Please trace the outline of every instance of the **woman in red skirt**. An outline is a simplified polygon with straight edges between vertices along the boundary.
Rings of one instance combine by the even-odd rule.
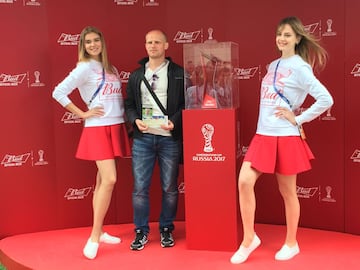
[[[254,188],[257,179],[264,173],[275,174],[278,182],[279,190],[284,200],[287,231],[284,244],[275,255],[275,260],[289,260],[300,252],[296,237],[300,213],[300,206],[296,191],[296,184],[297,174],[311,169],[310,161],[314,157],[305,140],[302,124],[311,121],[316,118],[332,106],[333,100],[327,89],[313,74],[313,67],[324,67],[326,62],[326,52],[319,44],[316,39],[307,32],[299,19],[295,17],[288,17],[279,22],[276,32],[276,44],[281,56],[277,59],[270,63],[267,73],[263,79],[261,87],[259,116],[256,133],[249,146],[240,171],[238,183],[240,208],[243,226],[243,240],[239,248],[231,258],[232,263],[237,264],[245,262],[251,253],[260,245],[261,241],[254,231],[255,213],[256,202]],[[311,96],[316,100],[308,109],[299,114],[300,109],[307,95]]]
[[[96,183],[93,195],[93,224],[91,234],[83,250],[84,256],[93,260],[97,254],[99,243],[116,244],[121,242],[120,238],[110,235],[103,231],[103,221],[109,207],[113,190],[117,177],[115,158],[129,156],[131,152],[124,119],[124,112],[123,97],[121,91],[121,82],[116,68],[109,63],[103,34],[96,28],[90,26],[83,29],[81,33],[78,51],[78,62],[76,66],[63,81],[56,86],[53,92],[53,97],[64,107],[84,120],[84,126],[77,151],[76,158],[95,161],[97,168]],[[79,90],[82,99],[87,106],[87,110],[83,111],[68,98],[70,94],[75,88]]]

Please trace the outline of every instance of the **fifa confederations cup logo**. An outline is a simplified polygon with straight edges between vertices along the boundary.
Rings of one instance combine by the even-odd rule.
[[[325,191],[326,189],[326,198],[330,199],[331,198],[331,194],[332,188],[331,186],[326,186]]]
[[[214,149],[212,145],[212,137],[214,133],[214,127],[210,124],[204,124],[201,129],[202,133],[204,137],[205,143],[204,141],[204,146],[203,151],[208,153],[213,151]]]

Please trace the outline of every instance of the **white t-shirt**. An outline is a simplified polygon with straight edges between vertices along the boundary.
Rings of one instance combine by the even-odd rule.
[[[290,108],[290,105],[277,94],[274,88],[274,75],[277,64],[279,62],[276,74],[275,86],[289,101],[292,106],[292,111],[296,112],[300,109],[307,95],[310,95],[316,100],[312,105],[300,114],[295,117],[296,122],[300,125],[306,122],[310,122],[332,106],[333,100],[327,89],[314,75],[311,66],[307,63],[298,55],[287,58],[274,60],[269,66],[268,71],[262,81],[260,99],[260,106],[257,130],[257,134],[272,136],[299,136],[298,128],[285,119],[278,118],[275,114],[277,106]]]
[[[167,100],[168,82],[168,78],[167,74],[169,62],[166,59],[164,63],[154,70],[148,69],[148,63],[146,64],[145,77],[149,81],[149,85],[153,83],[153,75],[156,75],[157,78],[155,82],[156,87],[155,87],[154,91],[158,98],[161,103],[166,110],[167,106]],[[141,86],[142,108],[152,108],[152,116],[165,116],[161,110],[154,99],[151,95],[144,82],[142,82]],[[167,136],[171,136],[170,131],[166,130],[159,127],[149,127],[145,133],[149,133],[157,135]]]
[[[105,73],[105,82],[97,95],[89,105],[89,102],[100,84],[102,80],[102,65],[99,61],[91,60],[87,62],[79,62],[76,67],[72,70],[66,78],[56,86],[53,92],[53,97],[64,107],[72,102],[69,97],[73,90],[78,89],[82,99],[89,109],[99,106],[103,107],[105,114],[101,117],[92,117],[85,120],[84,127],[100,126],[104,126],[118,124],[124,122],[124,110],[123,97],[121,91],[121,82],[118,74],[113,74]]]

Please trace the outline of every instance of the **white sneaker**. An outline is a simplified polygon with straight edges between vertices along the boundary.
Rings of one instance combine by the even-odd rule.
[[[110,244],[117,244],[121,242],[121,239],[118,237],[112,236],[105,232],[100,236],[100,237],[99,241],[103,243]]]
[[[99,245],[100,244],[96,242],[92,242],[90,238],[89,238],[83,250],[83,255],[89,259],[94,259],[96,257]]]
[[[300,250],[297,242],[296,245],[292,247],[290,247],[287,245],[286,244],[282,246],[282,248],[276,253],[275,258],[276,260],[285,261],[283,260],[288,260],[292,258],[300,252]]]
[[[245,262],[251,253],[260,245],[261,241],[256,234],[255,234],[254,238],[250,245],[247,248],[241,245],[240,247],[230,259],[231,263],[235,264],[239,264]]]

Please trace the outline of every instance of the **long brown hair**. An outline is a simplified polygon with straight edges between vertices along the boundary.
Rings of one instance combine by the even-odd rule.
[[[287,24],[292,28],[296,35],[299,39],[299,43],[295,47],[295,53],[302,57],[302,59],[311,65],[315,69],[318,71],[322,70],[325,66],[327,62],[328,55],[325,49],[319,44],[320,40],[307,31],[302,23],[299,18],[293,16],[291,17],[287,17],[281,20],[278,25],[277,30],[278,30]]]
[[[114,73],[114,72],[113,68],[108,59],[106,46],[104,37],[101,31],[95,27],[91,26],[87,26],[81,31],[79,44],[78,49],[78,61],[80,62],[85,61],[89,61],[90,59],[90,55],[86,52],[85,47],[85,36],[90,33],[94,33],[99,35],[102,45],[102,51],[100,54],[100,59],[103,66],[105,70],[109,73]]]

